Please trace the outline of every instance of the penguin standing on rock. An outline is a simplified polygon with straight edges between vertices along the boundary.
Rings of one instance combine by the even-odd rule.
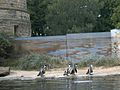
[[[43,65],[40,70],[37,76],[39,76],[43,77],[45,73],[46,67],[48,65]]]
[[[90,65],[88,69],[86,74],[93,75],[93,65]]]
[[[67,75],[68,76],[72,74],[72,75],[76,75],[74,74],[77,73],[77,66],[78,65],[74,64],[75,65],[69,64],[68,69],[67,67],[67,71],[66,69],[63,75]]]

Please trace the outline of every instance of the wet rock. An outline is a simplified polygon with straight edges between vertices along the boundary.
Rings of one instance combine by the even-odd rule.
[[[0,77],[2,77],[6,76],[10,74],[10,67],[0,67]]]

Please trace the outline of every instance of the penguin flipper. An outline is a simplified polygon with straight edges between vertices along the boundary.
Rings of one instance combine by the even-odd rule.
[[[77,69],[75,67],[75,71],[77,74]]]
[[[40,76],[41,74],[41,72],[39,72],[37,76]]]
[[[86,74],[89,74],[89,68],[88,71],[87,70]]]

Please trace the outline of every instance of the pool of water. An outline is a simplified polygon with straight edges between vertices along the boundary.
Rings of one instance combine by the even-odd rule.
[[[120,90],[120,76],[118,75],[114,76],[110,76],[100,77],[95,77],[73,78],[67,78],[51,79],[44,79],[28,80],[4,80],[0,81],[0,90]]]

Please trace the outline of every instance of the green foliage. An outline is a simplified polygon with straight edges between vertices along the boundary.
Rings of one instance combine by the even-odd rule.
[[[12,41],[8,38],[9,36],[8,37],[6,33],[0,33],[0,57],[4,58],[8,58],[9,57],[11,53],[13,48]]]
[[[31,22],[32,28],[32,36],[38,36],[36,35],[40,36],[41,34],[44,35],[44,28],[46,24],[45,17],[47,11],[47,7],[48,1],[46,0],[27,0],[28,8],[28,9],[30,13]]]
[[[99,1],[101,4],[101,8],[99,14],[101,16],[98,16],[97,21],[97,22],[93,31],[96,31],[94,32],[99,31],[97,32],[101,31],[104,32],[105,31],[109,31],[114,28],[115,28],[113,24],[112,23],[111,17],[113,13],[113,10],[115,6],[115,2],[117,1],[114,0],[99,0]]]
[[[110,57],[104,57],[102,58],[94,59],[88,60],[84,60],[79,63],[78,64],[79,67],[85,67],[90,65],[91,64],[92,64],[97,67],[101,66],[108,67],[115,66],[119,66],[120,64],[120,59],[119,58],[115,58],[114,56],[114,58]]]
[[[114,12],[111,18],[113,22],[113,26],[114,24],[116,29],[117,28],[120,29],[120,3],[114,10]]]
[[[42,34],[43,36],[47,34],[48,35],[62,35],[67,33],[71,33],[90,32],[100,32],[109,31],[114,28],[120,28],[120,22],[119,18],[120,14],[120,1],[118,0],[27,0],[28,2],[28,9],[30,13],[31,22],[32,26],[32,35],[35,36],[39,36]]]
[[[46,32],[47,34],[47,31],[52,31],[52,33],[48,33],[48,34],[53,35],[64,34],[74,32],[74,33],[79,32],[77,33],[84,32],[88,32],[92,31],[93,28],[96,22],[96,19],[98,15],[99,9],[99,7],[98,0],[53,0],[54,2],[48,6],[48,12],[46,16],[46,19],[47,25],[49,28]]]
[[[58,68],[65,67],[67,65],[68,61],[61,59],[57,57],[52,57],[48,55],[44,54],[29,54],[31,55],[26,55],[22,57],[17,60],[15,60],[12,62],[10,62],[12,60],[7,61],[9,62],[5,64],[5,66],[10,66],[14,68],[14,69],[27,70],[39,70],[39,69],[43,64],[47,64],[49,67],[50,68]]]
[[[3,66],[9,66],[13,69],[24,70],[39,70],[39,69],[42,65],[46,64],[50,67],[47,68],[63,68],[69,65],[67,64],[71,62],[68,61],[63,59],[61,59],[57,57],[52,57],[48,55],[44,54],[29,54],[31,55],[26,55],[20,58],[9,60],[6,61]],[[82,61],[78,63],[77,62],[78,68],[87,67],[91,64],[96,67],[102,66],[106,67],[119,66],[120,64],[120,60],[119,58],[105,57],[104,58],[92,59],[82,60]]]

